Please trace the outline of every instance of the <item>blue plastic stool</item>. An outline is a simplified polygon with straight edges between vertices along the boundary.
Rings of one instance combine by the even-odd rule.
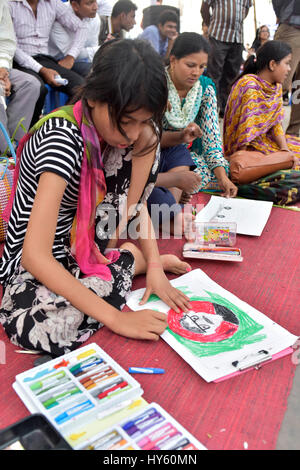
[[[55,109],[65,105],[69,99],[68,95],[54,88],[47,84],[45,85],[48,91],[47,96],[46,94],[45,102],[43,110],[44,114],[48,114]]]

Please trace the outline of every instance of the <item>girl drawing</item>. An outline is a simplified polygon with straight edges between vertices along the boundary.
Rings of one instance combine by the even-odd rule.
[[[155,238],[151,236],[151,223],[145,206],[149,187],[155,183],[157,170],[159,127],[167,102],[167,86],[164,69],[159,57],[142,41],[123,40],[109,42],[100,48],[95,56],[92,69],[81,91],[80,98],[74,106],[66,106],[43,118],[30,131],[19,148],[16,172],[18,177],[5,246],[0,268],[0,281],[5,288],[0,313],[0,320],[12,342],[24,348],[47,352],[55,356],[63,354],[79,346],[103,325],[119,335],[140,339],[157,340],[166,327],[165,315],[148,309],[137,312],[121,312],[122,307],[130,290],[133,276],[146,272],[147,288],[142,303],[154,292],[172,308],[188,310],[189,304],[187,296],[171,286],[163,270],[168,270],[178,274],[188,271],[190,266],[171,254],[160,257]],[[110,237],[105,231],[94,229],[99,225],[102,213],[101,205],[110,201],[117,211],[119,202],[123,203],[126,198],[128,210],[121,217],[123,226],[139,213],[140,227],[147,229],[140,233],[140,249],[131,243],[124,243],[117,249],[120,227]],[[111,159],[118,163],[112,172]]]

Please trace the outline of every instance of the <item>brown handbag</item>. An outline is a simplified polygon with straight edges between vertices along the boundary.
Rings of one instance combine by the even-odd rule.
[[[273,173],[277,171],[292,168],[293,164],[293,157],[289,151],[280,151],[265,155],[258,151],[239,150],[233,154],[228,158],[230,166],[230,177],[232,181],[237,184],[246,184]]]

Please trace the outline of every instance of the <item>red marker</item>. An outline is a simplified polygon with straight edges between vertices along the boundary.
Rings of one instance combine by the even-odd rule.
[[[105,398],[106,397],[111,394],[111,393],[126,387],[127,385],[128,387],[128,382],[124,381],[123,381],[109,388],[98,395],[98,398],[101,399]]]
[[[55,369],[57,369],[61,367],[65,367],[68,366],[69,362],[69,361],[62,360],[61,362],[55,365],[54,366]]]

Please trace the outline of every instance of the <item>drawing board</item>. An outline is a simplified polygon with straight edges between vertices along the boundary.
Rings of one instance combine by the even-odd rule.
[[[212,280],[199,268],[171,281],[172,285],[182,291],[190,298],[191,311],[177,313],[153,294],[145,305],[138,305],[146,289],[139,289],[131,293],[126,304],[133,310],[139,310],[147,308],[166,313],[168,317],[168,327],[161,336],[207,383],[233,374],[249,363],[250,364],[272,357],[290,347],[296,342],[297,337],[286,330],[266,316],[220,286]]]

